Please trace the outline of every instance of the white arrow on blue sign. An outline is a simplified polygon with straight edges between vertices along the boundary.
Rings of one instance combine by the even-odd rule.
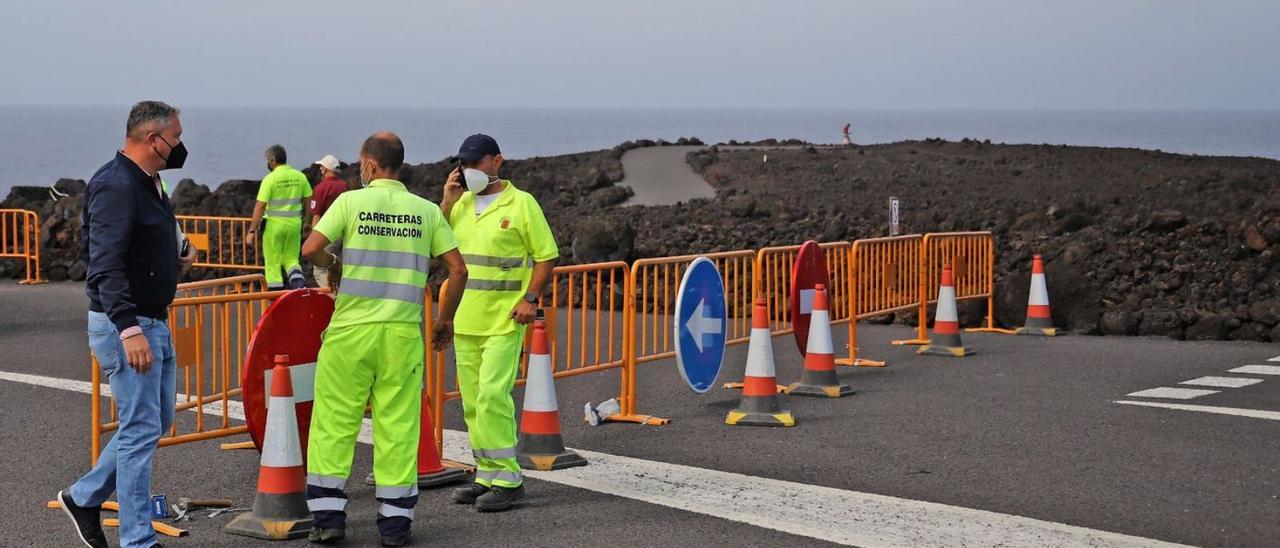
[[[713,261],[700,257],[691,262],[683,277],[676,296],[676,321],[674,325],[677,363],[683,378],[692,390],[698,393],[705,393],[713,386],[722,366],[726,339],[727,314],[722,278]]]

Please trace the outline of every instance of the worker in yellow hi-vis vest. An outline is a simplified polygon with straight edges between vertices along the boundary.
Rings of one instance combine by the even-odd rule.
[[[474,484],[454,490],[454,502],[474,505],[479,511],[502,511],[524,496],[522,476],[516,458],[517,432],[512,392],[519,367],[525,328],[535,317],[536,302],[551,277],[559,249],[540,206],[532,195],[515,187],[511,181],[497,178],[503,159],[495,139],[479,133],[464,140],[457,157],[461,165],[450,174],[444,188],[442,208],[459,242],[459,247],[470,274],[456,318],[455,354],[464,415],[477,468]]]
[[[263,231],[262,248],[265,266],[265,276],[269,290],[285,289],[285,271],[290,289],[305,287],[306,281],[299,261],[301,234],[310,230],[310,216],[304,205],[312,195],[312,190],[305,175],[288,165],[285,148],[277,144],[269,147],[265,154],[269,174],[261,181],[248,235],[251,241],[256,242],[258,228],[265,215],[266,225]]]
[[[449,270],[449,286],[440,316],[433,324],[435,350],[443,350],[453,336],[452,322],[467,280],[467,270],[448,224],[436,205],[409,192],[397,179],[405,153],[400,139],[391,133],[377,133],[364,142],[360,154],[361,181],[367,187],[341,194],[324,214],[303,249],[312,263],[329,270],[330,283],[338,286],[336,305],[318,355],[307,456],[307,503],[315,518],[310,540],[321,544],[345,538],[347,496],[343,489],[351,471],[354,446],[369,401],[373,420],[375,496],[380,503],[377,520],[382,546],[406,546],[418,496],[417,460],[420,429],[420,409],[425,355],[422,324],[430,261],[438,256]],[[334,242],[342,242],[341,261],[325,247]]]

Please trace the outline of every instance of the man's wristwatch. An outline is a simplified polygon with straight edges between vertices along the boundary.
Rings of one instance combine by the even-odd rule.
[[[531,292],[527,292],[523,298],[524,301],[531,304],[536,304],[538,300],[537,296]]]

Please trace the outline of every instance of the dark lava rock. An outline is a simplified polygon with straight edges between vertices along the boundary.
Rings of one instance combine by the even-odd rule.
[[[636,233],[632,227],[624,222],[610,222],[599,219],[591,219],[579,225],[572,235],[571,248],[574,260],[579,263],[589,263],[613,261],[628,261],[633,258]]]
[[[1104,334],[1117,335],[1137,335],[1139,332],[1139,328],[1142,316],[1130,310],[1124,309],[1107,310],[1102,316],[1101,321],[1101,329]]]
[[[1169,309],[1153,309],[1145,311],[1139,326],[1138,335],[1144,335],[1165,336],[1170,338],[1183,339],[1184,330],[1182,320],[1177,312]]]
[[[1250,304],[1248,310],[1250,319],[1269,327],[1280,323],[1280,300],[1274,299],[1267,299],[1254,302]]]
[[[1246,228],[1244,235],[1246,245],[1255,251],[1261,252],[1267,249],[1269,245],[1267,240],[1255,225],[1251,225]]]
[[[1185,338],[1188,340],[1216,340],[1225,339],[1228,333],[1227,320],[1224,316],[1216,314],[1201,314],[1196,322],[1185,327]]]
[[[745,195],[730,196],[726,201],[726,209],[732,216],[741,218],[750,217],[757,210],[757,203],[755,199]]]
[[[196,215],[200,214],[202,203],[212,194],[207,186],[198,184],[190,179],[184,179],[173,189],[172,202],[176,214]]]
[[[1148,229],[1159,232],[1170,232],[1186,225],[1186,218],[1184,214],[1175,210],[1166,210],[1156,212],[1152,214],[1147,225]]]
[[[83,281],[86,276],[86,267],[83,261],[75,261],[67,270],[67,274],[70,279],[76,281]]]
[[[590,203],[599,208],[604,208],[622,203],[635,193],[629,187],[621,186],[610,186],[605,188],[600,188],[592,191],[588,197]]]
[[[46,269],[46,274],[49,281],[56,282],[65,281],[69,279],[67,267],[60,265],[54,265]]]

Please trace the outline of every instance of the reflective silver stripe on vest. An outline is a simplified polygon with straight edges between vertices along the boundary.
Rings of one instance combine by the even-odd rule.
[[[532,267],[533,263],[532,259],[527,260],[522,257],[501,257],[484,255],[468,254],[463,254],[462,257],[465,263],[469,265],[483,266],[500,268],[506,270],[523,266]]]
[[[323,488],[334,489],[343,489],[347,480],[344,478],[333,476],[328,476],[316,474],[308,474],[307,479],[308,484]]]
[[[270,217],[301,217],[303,211],[299,210],[288,211],[286,210],[268,210],[265,212],[265,216]]]
[[[380,505],[379,514],[384,517],[403,517],[412,520],[414,516],[414,508],[402,508],[392,505],[383,503],[385,504]]]
[[[308,509],[313,512],[320,511],[344,511],[348,499],[335,497],[320,498],[310,499],[307,501]]]
[[[417,496],[419,492],[417,484],[409,486],[377,486],[375,489],[375,497],[382,499],[394,499]]]
[[[346,248],[342,250],[342,262],[349,266],[360,266],[410,269],[425,273],[429,272],[430,258],[411,252],[388,251]]]
[[[480,458],[491,459],[508,459],[516,457],[516,450],[515,446],[510,448],[502,449],[492,449],[488,450],[484,449],[473,449],[473,456],[478,459]]]
[[[511,483],[518,484],[522,482],[522,475],[518,472],[514,472],[491,470],[476,470],[476,480],[497,481],[505,481]]]
[[[296,198],[274,199],[267,201],[268,207],[281,206],[295,206],[293,205],[301,206],[301,196]]]
[[[466,289],[473,290],[504,291],[520,291],[523,286],[522,280],[496,280],[468,279],[466,283]]]
[[[345,278],[340,281],[339,295],[361,296],[362,297],[392,299],[423,305],[425,298],[425,287],[418,287],[412,285]]]

